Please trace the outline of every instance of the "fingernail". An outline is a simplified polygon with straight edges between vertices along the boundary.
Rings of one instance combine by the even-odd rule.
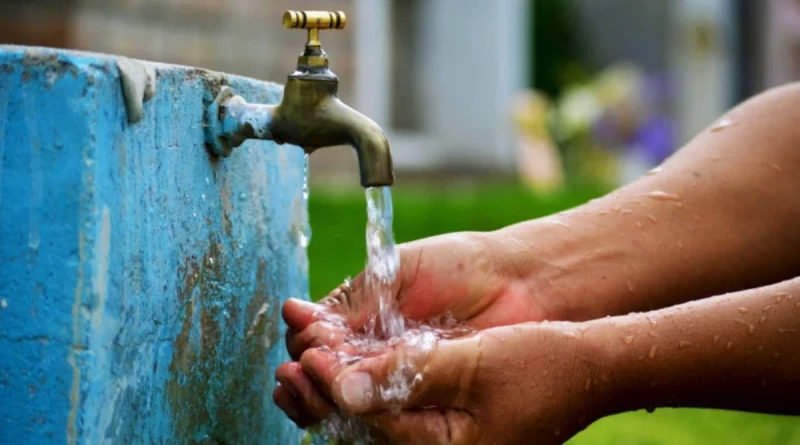
[[[369,374],[362,372],[353,372],[344,376],[340,384],[339,391],[344,402],[350,409],[362,409],[368,407],[373,395],[373,387],[372,380]]]

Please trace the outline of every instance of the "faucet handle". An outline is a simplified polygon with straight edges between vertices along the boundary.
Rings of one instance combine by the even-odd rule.
[[[344,12],[340,11],[305,11],[287,10],[283,16],[283,24],[286,29],[306,29],[310,30],[317,29],[343,29],[346,25],[346,16]]]
[[[308,30],[308,38],[305,46],[305,50],[298,59],[298,70],[302,71],[323,72],[328,72],[328,59],[326,53],[322,50],[319,38],[319,29],[343,29],[346,25],[346,16],[344,12],[340,11],[305,11],[287,10],[283,16],[283,23],[285,28],[290,29],[304,29]]]

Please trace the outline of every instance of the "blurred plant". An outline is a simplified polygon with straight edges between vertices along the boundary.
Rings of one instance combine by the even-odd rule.
[[[573,85],[565,90],[550,113],[551,131],[562,156],[567,176],[571,181],[588,182],[599,182],[606,185],[617,185],[638,176],[651,166],[659,163],[671,153],[673,146],[673,130],[671,122],[659,113],[666,96],[666,90],[662,82],[631,64],[621,63],[608,68],[588,82]]]
[[[550,135],[548,121],[552,106],[543,94],[532,91],[523,91],[514,99],[511,109],[511,114],[517,130],[517,155],[519,172],[522,180],[529,187],[538,192],[547,194],[557,191],[563,185],[564,179],[563,169],[557,149]]]

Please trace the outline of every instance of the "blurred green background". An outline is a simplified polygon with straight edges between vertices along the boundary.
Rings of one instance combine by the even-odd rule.
[[[539,197],[513,182],[462,183],[405,184],[399,179],[394,189],[395,235],[399,243],[443,233],[466,230],[494,230],[506,225],[570,208],[606,193],[605,189],[598,187],[570,187],[561,193],[544,198]],[[708,445],[713,444],[736,445],[800,445],[800,418],[702,410],[682,410],[663,409],[651,414],[641,411],[603,419],[570,441],[570,445]],[[309,247],[310,291],[313,299],[317,299],[342,282],[345,277],[356,275],[364,267],[366,256],[365,237],[366,209],[363,190],[354,188],[334,189],[312,185],[309,206],[313,236]]]

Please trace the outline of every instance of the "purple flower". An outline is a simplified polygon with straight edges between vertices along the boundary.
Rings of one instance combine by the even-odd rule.
[[[638,152],[654,165],[659,164],[673,152],[674,146],[674,133],[673,126],[669,119],[657,115],[653,115],[648,118],[637,130],[631,145],[632,149]]]

